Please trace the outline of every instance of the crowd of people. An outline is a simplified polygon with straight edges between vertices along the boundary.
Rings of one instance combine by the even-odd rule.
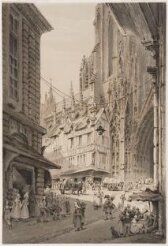
[[[152,178],[148,178],[142,177],[134,181],[129,181],[125,182],[124,187],[125,185],[125,189],[126,191],[135,190],[146,190],[147,188],[151,188],[149,187],[153,184],[153,180]]]
[[[70,202],[70,198],[66,195],[58,194],[54,192],[50,188],[46,188],[44,194],[40,199],[36,197],[31,187],[27,187],[21,191],[14,189],[10,190],[7,194],[6,202],[4,208],[4,218],[9,229],[12,229],[12,221],[26,221],[30,218],[35,217],[37,222],[47,222],[51,220],[60,220],[72,214],[73,220],[73,224],[76,231],[84,230],[86,207],[86,203],[78,199],[74,202],[74,206]],[[118,223],[111,227],[111,232],[114,237],[120,237],[129,236],[133,234],[144,233],[150,232],[155,229],[157,225],[156,221],[156,217],[153,212],[150,212],[150,209],[145,209],[145,211],[140,210],[139,208],[134,206],[135,204],[128,200],[126,205],[125,203],[126,199],[124,192],[120,197],[120,202],[116,204],[114,196],[106,195],[105,196],[102,187],[98,185],[91,188],[95,190],[94,191],[93,205],[94,209],[98,209],[102,208],[104,215],[104,220],[111,220],[116,219],[116,214],[118,214]]]
[[[58,220],[71,214],[71,207],[70,202],[68,197],[62,195],[58,195],[55,193],[49,190],[40,198],[37,198],[34,193],[30,188],[27,188],[25,192],[21,194],[18,189],[10,189],[8,192],[4,208],[4,218],[7,225],[9,229],[12,229],[12,222],[15,221],[15,222],[22,221],[27,221],[31,218],[35,217],[37,222],[46,222],[50,220],[51,218],[54,220]]]
[[[119,210],[119,216],[118,231],[113,227],[112,229],[113,233],[115,230],[117,233],[114,235],[119,237],[124,236],[128,236],[136,234],[151,232],[152,230],[156,229],[156,218],[154,214],[147,209],[144,211],[140,211],[140,209],[139,208],[134,206],[132,208],[130,204],[127,204],[127,206],[123,208],[120,207]]]
[[[111,227],[111,232],[113,237],[123,237],[132,235],[136,234],[152,232],[155,228],[156,230],[157,224],[156,215],[148,209],[144,208],[143,210],[140,210],[139,207],[134,206],[132,202],[129,203],[131,204],[124,205],[126,199],[124,194],[123,193],[120,197],[120,201],[117,206],[114,203],[114,197],[107,196],[105,197],[106,199],[103,206],[103,210],[105,215],[105,220],[112,220],[114,217],[116,220],[116,215],[118,214],[117,224],[116,225]]]

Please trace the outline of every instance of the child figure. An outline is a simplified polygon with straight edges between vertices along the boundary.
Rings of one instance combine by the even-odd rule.
[[[4,210],[4,218],[6,223],[8,227],[8,229],[10,229],[11,231],[12,227],[12,220],[11,213],[11,209],[9,205],[9,201],[7,199],[6,202]]]

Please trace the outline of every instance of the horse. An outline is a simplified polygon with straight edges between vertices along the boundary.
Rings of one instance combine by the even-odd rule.
[[[82,193],[83,188],[83,184],[82,181],[77,183],[72,183],[72,188],[71,186],[72,193],[73,195],[75,191],[77,191],[77,195],[80,195],[78,194]]]
[[[80,182],[75,182],[71,180],[67,180],[64,185],[62,185],[60,190],[61,192],[61,194],[65,194],[65,191],[70,191],[70,189],[73,195],[76,191],[79,196],[79,193],[82,193],[83,185],[82,181]]]

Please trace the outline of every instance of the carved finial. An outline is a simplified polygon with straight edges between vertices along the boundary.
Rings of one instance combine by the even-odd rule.
[[[72,108],[74,109],[75,105],[75,100],[73,88],[73,84],[71,80],[71,84],[70,93],[71,98],[72,102],[71,100],[72,104]]]
[[[65,96],[63,99],[63,110],[66,110],[66,105]]]

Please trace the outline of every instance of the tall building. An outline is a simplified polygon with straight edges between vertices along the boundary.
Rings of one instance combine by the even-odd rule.
[[[166,3],[110,3],[108,4],[98,4],[96,8],[96,14],[94,23],[95,27],[96,41],[94,59],[96,63],[96,71],[95,94],[99,104],[102,99],[108,104],[106,109],[109,113],[110,125],[111,159],[112,175],[116,174],[124,180],[136,181],[140,178],[153,178],[154,188],[162,197],[155,206],[159,208],[158,224],[161,231],[165,225],[164,221],[165,205],[165,124],[165,68],[166,64],[165,60],[166,32]]]
[[[72,177],[79,179],[86,179],[91,177],[96,180],[100,180],[110,172],[110,165],[109,160],[110,156],[109,139],[109,129],[108,118],[106,112],[103,108],[99,109],[92,103],[89,105],[88,98],[85,100],[81,98],[77,99],[78,95],[74,95],[72,86],[70,92],[71,97],[59,103],[55,103],[54,111],[50,111],[52,106],[46,102],[50,101],[51,93],[47,96],[43,106],[42,116],[42,120],[46,127],[48,126],[47,134],[43,138],[43,144],[46,148],[44,154],[48,159],[62,166],[60,174],[63,176]],[[97,129],[101,126],[105,131],[103,135],[99,135]],[[53,90],[50,87],[50,92]]]
[[[42,136],[47,132],[44,128],[40,126],[40,38],[43,33],[53,30],[51,26],[38,10],[34,4],[4,3],[2,6],[2,30],[3,34],[2,39],[3,67],[3,174],[4,196],[7,192],[7,190],[15,188],[21,190],[28,185],[33,188],[37,198],[43,196],[44,186],[49,180],[50,177],[48,169],[59,168],[59,166],[44,158],[42,152]]]
[[[158,112],[155,111],[157,105],[155,87],[157,77],[156,73],[158,52],[150,48],[159,45],[154,43],[158,37],[157,29],[160,19],[158,10],[161,5],[153,4],[110,4],[97,4],[94,23],[95,29],[95,45],[89,57],[83,56],[81,63],[80,73],[79,77],[80,89],[77,100],[71,91],[71,99],[67,104],[67,112],[72,113],[73,117],[80,114],[85,107],[87,112],[91,105],[95,105],[96,112],[104,108],[108,119],[106,124],[109,124],[110,138],[109,144],[110,152],[110,167],[111,175],[119,177],[122,179],[135,180],[142,177],[146,178],[150,177],[157,181],[158,165],[158,157],[157,135],[155,123]],[[152,25],[146,17],[149,11],[154,23]],[[59,112],[61,119],[64,112],[64,105]],[[54,120],[58,120],[57,113]],[[145,6],[149,9],[145,11]],[[161,106],[164,107],[164,101]],[[56,105],[55,110],[58,110]]]
[[[110,155],[108,162],[111,175],[123,180],[135,181],[141,178],[149,178],[153,179],[154,189],[165,198],[165,91],[165,76],[166,16],[166,3],[109,3],[107,4],[98,4],[96,8],[94,24],[95,28],[95,45],[89,57],[84,56],[81,63],[80,76],[79,81],[80,85],[79,100],[78,107],[85,107],[87,111],[93,105],[97,113],[103,111],[106,116],[106,122],[104,127],[108,127],[108,148]],[[165,202],[162,198],[158,203],[159,211],[158,223],[160,231],[165,226],[164,222]],[[74,117],[78,113],[78,109],[74,110],[77,100],[73,100],[71,107]]]

